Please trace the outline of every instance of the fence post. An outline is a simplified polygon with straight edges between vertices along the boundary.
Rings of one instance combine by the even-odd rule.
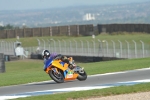
[[[51,51],[50,48],[50,43],[49,39],[47,39],[48,43],[47,41],[49,48],[48,46],[49,51]]]
[[[137,58],[137,48],[136,43],[133,39],[132,41],[134,42],[135,46],[135,58]]]
[[[1,48],[2,52],[5,52],[5,46],[4,42],[6,41],[1,41]]]
[[[76,49],[75,53],[77,56],[77,41],[76,40],[72,40],[75,42],[76,47],[75,51]]]
[[[14,46],[14,41],[11,41],[11,45],[12,51],[13,53],[11,54],[15,55],[15,53],[14,49],[15,51]]]
[[[81,41],[82,53],[80,54],[83,54],[83,42],[84,41],[80,40]]]
[[[70,32],[70,24],[68,27],[68,35],[70,36],[71,35]]]
[[[107,57],[108,55],[108,43],[105,39],[106,45],[106,50],[107,48],[106,53],[107,51]]]
[[[125,40],[125,42],[127,43],[127,47],[128,59],[129,57],[129,42]]]
[[[50,36],[52,36],[52,27],[50,27]]]
[[[142,43],[142,47],[143,59],[145,57],[144,46],[144,42],[140,40],[140,42]]]
[[[5,51],[8,56],[9,50],[9,42],[7,40],[5,44],[6,46],[6,50]]]
[[[61,44],[60,40],[58,40],[59,44],[59,49],[61,55]]]
[[[111,40],[113,44],[114,56],[115,57],[116,57],[115,52],[116,52],[115,49],[115,42],[112,40]]]
[[[54,42],[53,43],[54,52],[56,52],[56,44],[54,39],[49,39]]]
[[[5,46],[5,51],[4,49],[5,53],[7,50],[7,42],[6,41],[4,42]]]
[[[92,51],[94,51],[93,54],[95,57],[94,53],[95,55],[95,41],[93,40],[92,39],[93,45],[94,50]]]
[[[118,41],[120,44],[120,55],[121,53],[120,57],[122,58],[122,43],[119,39]]]
[[[9,42],[9,51],[10,49],[9,53],[11,54],[14,54],[14,50],[13,52],[14,48],[13,50],[13,44],[10,40]],[[10,52],[11,52],[12,53],[10,53]]]
[[[77,34],[79,37],[80,32],[79,34],[79,25],[77,25]]]
[[[86,40],[88,49],[88,56],[89,54],[89,41]]]
[[[69,41],[70,47],[69,45],[70,49],[70,53],[72,56],[72,43],[69,39]]]
[[[40,44],[41,44],[39,39],[37,39],[38,42],[38,46],[40,46]]]
[[[8,56],[11,52],[11,46],[10,41],[7,41],[7,45],[8,49],[7,47],[8,52]]]
[[[61,40],[64,42],[65,47],[64,51],[65,49],[65,55],[67,51],[66,46],[66,41],[65,40]]]
[[[103,48],[104,53],[104,57],[106,55],[107,57],[108,53],[108,42],[106,40],[102,40],[102,44],[105,43],[106,47],[106,52],[105,54],[105,49]],[[103,47],[104,47],[104,46],[103,45]]]
[[[44,44],[44,50],[45,48],[45,42],[42,38],[42,40]]]
[[[103,52],[103,48],[102,43],[100,39],[98,39],[99,43],[100,43],[99,50],[100,51],[101,49],[102,53],[102,56],[104,56]],[[100,55],[99,54],[99,56],[100,56]]]

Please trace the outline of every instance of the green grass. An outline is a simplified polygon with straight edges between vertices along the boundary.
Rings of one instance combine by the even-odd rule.
[[[143,84],[139,84],[131,86],[122,86],[109,88],[103,89],[99,89],[84,91],[79,91],[66,93],[62,93],[50,95],[39,96],[35,96],[23,98],[15,99],[18,100],[67,100],[76,99],[78,100],[79,98],[81,99],[85,98],[89,99],[87,98],[98,97],[107,96],[114,95],[125,94],[130,93],[145,92],[150,91],[150,83],[145,83]]]
[[[6,71],[5,73],[1,73],[0,75],[1,83],[0,81],[0,86],[12,85],[21,84],[33,82],[37,81],[41,81],[48,80],[49,78],[43,70],[43,61],[41,60],[21,60],[19,61],[14,61],[6,62],[5,65]]]
[[[149,44],[150,44],[149,37],[150,39],[150,34],[142,33],[134,33],[136,32],[132,33],[122,32],[117,32],[119,33],[115,33],[111,35],[107,34],[101,34],[96,36],[95,39],[92,40],[95,40],[99,39],[102,40],[106,40],[111,42],[111,40],[115,40],[113,41],[118,42],[119,39],[120,41],[125,43],[125,39],[126,40],[132,43],[132,40],[134,40],[138,43],[140,43],[140,41],[141,39],[144,43]],[[25,47],[38,46],[37,38],[39,39],[43,39],[45,40],[53,38],[53,39],[58,40],[72,40],[74,39],[78,41],[79,40],[83,40],[83,41],[87,40],[91,41],[92,39],[92,36],[85,36],[87,37],[83,36],[85,37],[81,36],[77,37],[59,36],[54,36],[52,37],[48,36],[46,37],[36,37],[20,38],[20,40],[18,41],[22,42],[22,46]],[[13,39],[0,39],[0,40],[9,41],[16,41],[16,38],[11,38]]]
[[[85,69],[87,72],[87,73],[91,75],[92,74],[100,74],[104,73],[113,72],[121,71],[130,70],[144,68],[150,67],[150,62],[149,64],[150,58],[141,58],[139,59],[134,59],[122,60],[110,61],[90,63],[83,64],[85,63],[78,64],[81,66],[85,67]]]
[[[35,82],[50,80],[50,79],[49,75],[44,72],[43,69],[43,61],[41,60],[20,60],[18,61],[13,61],[7,62],[5,63],[6,71],[5,73],[0,73],[0,80],[1,78],[0,86],[4,86],[11,85],[21,84]],[[103,62],[87,63],[77,63],[77,64],[85,69],[88,75],[99,74],[122,71],[135,69],[146,68],[150,67],[150,62],[149,64],[150,58],[142,58],[140,59],[133,59],[125,60],[107,61]]]

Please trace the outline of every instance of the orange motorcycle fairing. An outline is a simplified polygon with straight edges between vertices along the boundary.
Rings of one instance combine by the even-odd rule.
[[[68,74],[67,74],[65,79],[63,80],[70,81],[68,80],[73,80],[77,79],[78,75],[79,74],[73,73],[72,76]]]
[[[46,73],[49,73],[49,69],[50,71],[53,65],[54,67],[62,70],[63,71],[67,70],[68,66],[67,68],[68,64],[67,65],[66,63],[64,68],[60,63],[60,60],[54,60],[52,64],[48,67],[47,66]]]
[[[47,68],[45,72],[48,74],[49,72],[50,69],[51,71],[51,66],[47,67]]]

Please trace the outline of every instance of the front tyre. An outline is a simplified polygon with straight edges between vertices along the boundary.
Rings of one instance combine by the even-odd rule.
[[[62,73],[60,71],[57,73],[52,70],[49,71],[49,75],[55,82],[59,83],[63,83],[64,81],[64,79]]]
[[[85,71],[83,69],[81,73],[79,70],[78,74],[79,74],[77,78],[79,81],[83,81],[87,79],[87,75]]]

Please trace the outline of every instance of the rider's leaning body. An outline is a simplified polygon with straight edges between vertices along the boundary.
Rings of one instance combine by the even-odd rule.
[[[61,55],[62,54],[53,53],[49,54],[51,53],[47,50],[43,50],[42,55],[43,60],[44,58],[44,68],[43,68],[45,72],[46,70],[46,66],[45,65],[47,60],[51,58],[54,59],[59,59],[64,62],[70,64],[72,64],[68,61],[70,60],[65,56]],[[70,66],[72,70],[72,68],[74,66]],[[69,67],[69,66],[68,65],[68,67]]]

